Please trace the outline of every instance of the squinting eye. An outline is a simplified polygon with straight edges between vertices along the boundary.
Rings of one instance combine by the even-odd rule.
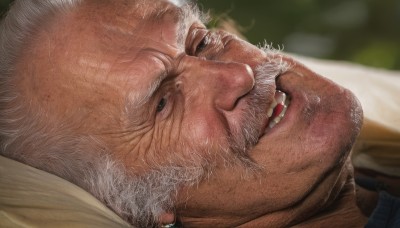
[[[208,40],[208,36],[205,36],[200,42],[197,46],[195,51],[195,55],[196,55],[203,51],[207,46],[209,42]]]
[[[158,104],[156,110],[157,112],[161,112],[163,110],[167,103],[167,99],[164,97],[163,97]]]

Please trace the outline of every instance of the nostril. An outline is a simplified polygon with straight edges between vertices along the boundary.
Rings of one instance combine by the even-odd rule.
[[[237,107],[239,102],[240,102],[242,98],[246,96],[247,94],[244,95],[238,98],[235,102],[233,106],[233,108]]]

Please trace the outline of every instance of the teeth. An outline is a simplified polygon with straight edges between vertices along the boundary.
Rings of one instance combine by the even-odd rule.
[[[279,104],[279,107],[275,112],[279,112],[280,110],[280,113],[271,120],[270,119],[268,127],[271,128],[272,128],[278,124],[282,119],[285,115],[288,107],[290,103],[290,101],[286,95],[286,94],[278,90],[277,90],[275,94],[274,99],[268,111],[267,112],[268,117],[271,118],[274,113],[274,110]]]
[[[286,99],[286,94],[278,90],[277,89],[275,96],[276,103],[281,104],[279,103],[284,103],[284,102]]]
[[[268,111],[267,114],[269,119],[271,117],[273,113],[273,109],[272,106],[271,106]]]
[[[272,128],[278,123],[274,121],[272,121],[270,122],[268,127],[271,128]]]
[[[267,113],[268,117],[270,118],[272,116],[274,109],[278,104],[277,99],[276,101],[276,97],[274,97],[273,101]]]

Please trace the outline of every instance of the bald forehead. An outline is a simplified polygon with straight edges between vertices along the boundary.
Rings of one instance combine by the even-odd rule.
[[[178,29],[177,34],[179,43],[183,43],[183,41],[191,24],[195,21],[202,22],[204,23],[206,18],[198,9],[196,5],[180,0],[133,0],[102,1],[94,0],[88,0],[90,1],[85,1],[79,11],[77,20],[84,24],[90,23],[95,24],[97,28],[105,28],[105,30],[118,33],[121,32],[127,33],[131,32],[134,33],[137,28],[149,23],[159,24],[167,20],[171,23],[178,25]],[[97,34],[101,34],[101,31],[96,31]]]
[[[133,46],[143,44],[142,37],[157,32],[161,33],[161,37],[168,38],[175,36],[177,47],[184,45],[189,28],[194,21],[199,21],[200,14],[193,5],[185,5],[178,7],[170,2],[163,0],[101,0],[86,0],[69,14],[69,16],[60,18],[55,26],[49,32],[51,38],[52,53],[64,58],[59,66],[68,69],[70,68],[64,63],[88,55],[100,58],[111,53],[124,54]],[[171,24],[175,24],[175,31],[168,33],[167,28],[163,26]],[[163,25],[160,30],[149,29],[149,25]],[[42,48],[45,53],[50,52]],[[64,53],[72,55],[65,56]]]
[[[89,15],[97,14],[101,12],[101,15],[106,18],[111,15],[128,18],[140,20],[147,20],[152,19],[156,20],[163,17],[165,14],[173,16],[178,20],[181,17],[192,15],[199,16],[193,9],[193,4],[186,3],[186,1],[176,0],[115,0],[117,1],[107,0],[102,1],[94,0],[88,0],[84,1],[80,8],[82,13],[88,16]],[[114,18],[109,18],[107,19],[111,20]]]

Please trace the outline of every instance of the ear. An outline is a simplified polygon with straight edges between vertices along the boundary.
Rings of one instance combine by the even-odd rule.
[[[175,214],[172,212],[165,212],[161,214],[159,218],[159,224],[164,225],[174,224],[175,222]]]

